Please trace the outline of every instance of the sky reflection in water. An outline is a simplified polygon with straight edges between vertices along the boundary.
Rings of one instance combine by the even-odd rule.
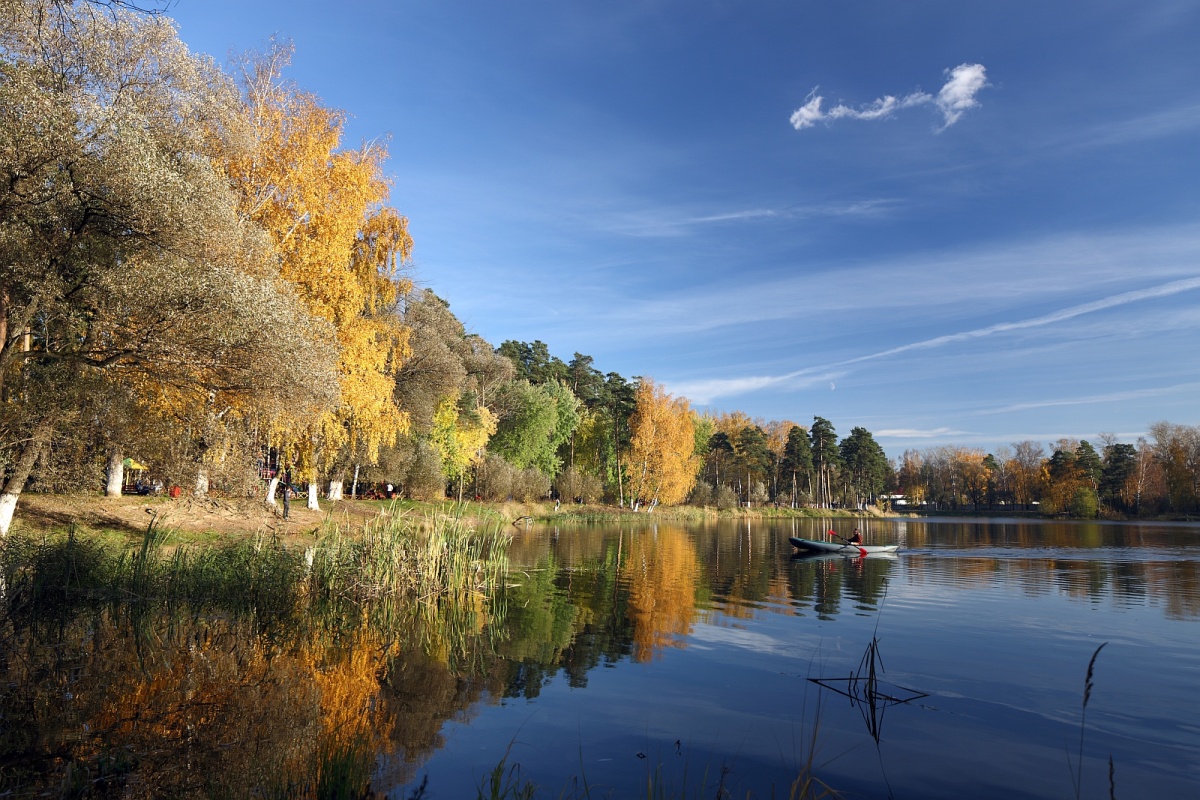
[[[1200,731],[1188,709],[1200,663],[1200,531],[1189,526],[1013,522],[873,522],[867,539],[905,544],[898,559],[791,559],[787,535],[819,536],[825,523],[745,523],[688,529],[668,524],[642,529],[593,528],[534,531],[514,541],[513,563],[555,570],[555,602],[570,609],[572,635],[557,656],[536,665],[537,691],[510,684],[499,704],[480,706],[467,723],[450,722],[443,731],[447,744],[417,770],[450,797],[471,792],[510,742],[513,762],[549,796],[557,796],[582,774],[592,787],[620,797],[644,792],[646,775],[658,769],[667,788],[714,787],[721,777],[734,796],[784,794],[808,753],[816,720],[818,775],[839,790],[874,797],[891,789],[897,797],[1064,797],[1072,794],[1071,765],[1078,752],[1081,704],[1088,661],[1101,642],[1110,642],[1097,659],[1084,743],[1083,796],[1108,796],[1108,755],[1113,757],[1117,797],[1186,796],[1200,791]],[[874,635],[878,640],[885,680],[930,696],[881,711],[878,747],[849,699],[813,686],[809,678],[840,679],[854,673]],[[629,638],[582,677],[559,667],[578,657],[578,642],[608,637],[611,622]],[[596,604],[597,574],[609,574],[613,602]],[[506,624],[519,630],[524,612],[510,606]]]

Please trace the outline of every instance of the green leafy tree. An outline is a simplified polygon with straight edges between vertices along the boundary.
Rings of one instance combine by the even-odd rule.
[[[561,445],[569,439],[579,422],[578,401],[566,386],[556,381],[535,386],[524,380],[516,380],[496,392],[495,407],[498,418],[496,431],[487,445],[490,451],[499,455],[519,469],[535,468],[548,478],[555,476],[561,467],[558,451]]]
[[[714,477],[714,488],[721,486],[721,469],[723,464],[732,459],[734,452],[734,446],[728,434],[722,431],[717,431],[710,436],[708,441],[706,458],[707,462],[712,464]]]
[[[1101,457],[1087,440],[1081,440],[1075,452],[1076,465],[1082,479],[1088,482],[1093,493],[1097,492],[1103,473],[1103,463]]]

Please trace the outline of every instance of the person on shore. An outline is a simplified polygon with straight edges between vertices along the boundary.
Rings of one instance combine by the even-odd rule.
[[[290,501],[293,491],[290,482],[290,474],[285,473],[282,483],[283,492],[282,493],[282,501],[283,509],[282,516],[285,520],[289,518],[290,512]]]

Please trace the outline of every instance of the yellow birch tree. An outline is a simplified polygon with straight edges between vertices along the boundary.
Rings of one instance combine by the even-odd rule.
[[[631,445],[626,461],[634,509],[642,503],[676,505],[685,499],[693,486],[701,459],[695,452],[693,412],[685,399],[672,397],[648,378],[642,378],[636,394],[636,409],[630,421]]]
[[[410,258],[412,243],[405,218],[386,205],[391,184],[382,170],[388,153],[380,143],[369,143],[358,149],[341,149],[345,115],[322,105],[318,98],[284,81],[280,74],[291,58],[291,46],[275,42],[266,54],[244,57],[240,66],[246,112],[252,123],[254,143],[248,155],[231,158],[227,167],[233,183],[241,189],[241,212],[266,230],[278,256],[281,276],[292,284],[312,314],[333,324],[340,351],[338,367],[339,399],[335,408],[318,419],[280,420],[274,429],[274,444],[293,450],[300,467],[310,475],[309,506],[315,507],[317,472],[322,467],[344,468],[353,459],[374,460],[381,445],[392,443],[408,426],[407,416],[393,400],[395,372],[408,354],[407,331],[392,312],[396,299],[410,287],[397,270]]]

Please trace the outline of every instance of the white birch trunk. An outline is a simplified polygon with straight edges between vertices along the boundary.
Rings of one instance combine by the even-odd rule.
[[[341,501],[343,498],[343,479],[331,479],[329,485],[327,499],[331,501]]]
[[[13,519],[19,495],[14,493],[6,492],[0,495],[0,538],[7,536]]]
[[[109,453],[107,459],[107,470],[106,497],[121,497],[124,479],[123,455],[119,449],[113,448]]]
[[[207,468],[202,466],[197,473],[194,491],[194,496],[200,498],[206,497],[209,491],[209,478]]]
[[[7,480],[0,495],[0,538],[6,537],[9,532],[19,497],[30,475],[37,460],[50,440],[53,429],[51,422],[43,420],[35,426],[29,439],[23,446],[16,462],[11,465]]]
[[[309,480],[308,487],[308,491],[307,508],[310,510],[319,511],[320,509],[318,501],[318,485],[315,480]]]
[[[275,497],[280,480],[277,475],[269,480],[265,498],[265,503],[272,507],[277,507]]]
[[[359,465],[357,463],[354,468],[351,490],[351,499],[357,500],[357,493],[359,469]]]

